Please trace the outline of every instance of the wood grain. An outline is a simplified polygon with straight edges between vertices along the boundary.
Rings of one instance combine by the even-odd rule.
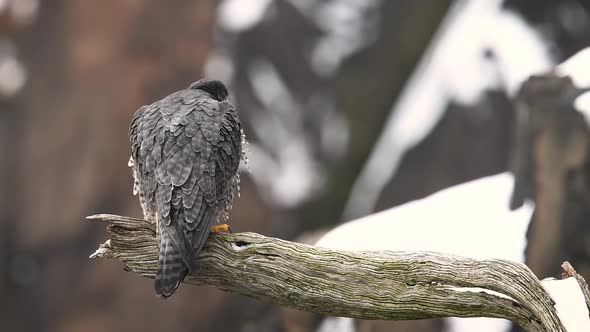
[[[508,319],[531,331],[565,331],[557,315],[553,302],[533,273],[524,264],[503,260],[481,260],[429,252],[352,252],[331,250],[249,233],[217,234],[212,234],[198,259],[199,269],[197,275],[186,278],[185,283],[212,286],[267,302],[331,316],[341,316],[362,319],[403,320],[442,317],[491,317]],[[154,225],[142,220],[121,216],[101,214],[88,217],[89,220],[107,222],[110,238],[90,258],[115,258],[124,263],[127,269],[145,277],[153,278],[155,273],[157,248]],[[493,291],[491,295],[482,290]]]

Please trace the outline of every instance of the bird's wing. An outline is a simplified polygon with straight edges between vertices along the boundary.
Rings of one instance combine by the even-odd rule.
[[[186,273],[181,267],[180,271],[177,265],[184,264],[189,271],[193,271],[194,259],[202,247],[217,216],[221,202],[228,194],[228,187],[237,169],[241,155],[240,132],[240,125],[234,110],[229,103],[216,101],[206,93],[195,89],[179,91],[137,112],[131,125],[132,154],[139,171],[139,185],[146,196],[146,200],[157,212],[159,227],[159,270],[162,274],[156,276],[156,286],[158,293],[167,296],[174,291]]]
[[[236,175],[242,154],[241,139],[241,126],[234,107],[229,102],[220,102],[212,112],[204,111],[205,114],[214,114],[210,121],[201,122],[201,135],[197,134],[192,138],[193,146],[203,147],[212,151],[201,151],[203,160],[201,162],[199,170],[194,169],[189,178],[189,184],[196,183],[189,195],[183,197],[184,216],[186,223],[186,228],[190,231],[192,248],[198,253],[204,244],[210,229],[216,219],[226,208],[233,198]],[[194,143],[203,139],[206,143]],[[187,188],[183,188],[183,193],[188,193]],[[212,107],[209,105],[201,107]]]
[[[148,106],[144,106],[137,110],[133,116],[130,126],[129,132],[131,144],[131,159],[129,165],[133,167],[134,185],[134,194],[139,194],[145,218],[153,222],[148,216],[154,216],[156,208],[153,197],[157,182],[153,175],[153,160],[151,156],[154,145],[154,136],[157,132],[156,127],[162,128],[162,119],[159,115],[157,105],[153,104]]]

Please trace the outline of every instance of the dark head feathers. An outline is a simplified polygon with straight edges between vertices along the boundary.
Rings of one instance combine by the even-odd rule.
[[[198,89],[209,93],[212,97],[218,101],[223,101],[227,99],[228,93],[227,89],[224,84],[220,81],[216,80],[204,79],[200,79],[199,81],[192,83],[189,87],[189,89]]]

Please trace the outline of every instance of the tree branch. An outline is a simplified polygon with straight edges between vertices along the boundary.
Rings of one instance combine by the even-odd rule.
[[[266,237],[253,233],[211,234],[198,260],[200,268],[196,277],[188,277],[185,283],[210,285],[228,291],[252,297],[259,300],[331,316],[341,316],[364,319],[401,320],[441,317],[491,317],[508,319],[530,331],[565,331],[558,317],[552,301],[532,272],[524,264],[503,260],[479,260],[444,254],[421,252],[349,252],[332,250]],[[139,219],[103,214],[87,217],[91,220],[109,223],[107,230],[111,238],[94,253],[91,258],[118,258],[128,269],[146,277],[154,278],[157,264],[157,248],[154,225]]]

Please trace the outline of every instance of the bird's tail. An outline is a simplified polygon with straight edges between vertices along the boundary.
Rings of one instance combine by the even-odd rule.
[[[159,249],[157,270],[155,278],[155,290],[158,295],[164,298],[166,298],[172,295],[180,285],[189,271],[184,261],[181,252],[177,249],[163,223],[159,224]]]

